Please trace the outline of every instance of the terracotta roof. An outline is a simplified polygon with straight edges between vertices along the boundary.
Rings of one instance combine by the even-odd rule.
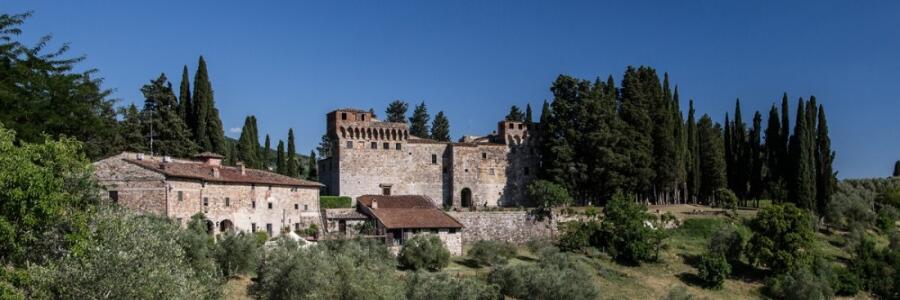
[[[378,219],[387,229],[426,229],[449,228],[462,228],[463,226],[460,222],[435,206],[432,201],[428,197],[416,195],[401,195],[393,196],[365,195],[357,198],[358,203],[367,207],[372,213],[374,218]],[[377,208],[372,208],[372,201],[377,201]]]
[[[241,174],[240,169],[236,167],[216,166],[198,162],[194,163],[182,162],[176,162],[162,163],[158,161],[129,159],[126,158],[123,160],[162,174],[168,177],[186,178],[203,180],[213,182],[283,185],[290,186],[319,187],[324,186],[317,182],[299,179],[261,170],[245,168],[245,175]],[[214,176],[214,169],[218,169],[219,173],[218,177]]]
[[[216,153],[210,152],[203,152],[192,156],[195,158],[216,158],[223,159],[226,158],[222,155]]]

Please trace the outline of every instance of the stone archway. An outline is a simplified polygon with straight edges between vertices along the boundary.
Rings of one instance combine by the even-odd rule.
[[[227,219],[220,221],[219,228],[220,226],[219,231],[224,233],[225,232],[230,232],[234,231],[234,226],[233,222]]]
[[[464,207],[472,207],[473,203],[472,202],[472,193],[470,189],[468,188],[463,188],[461,191],[461,206]]]

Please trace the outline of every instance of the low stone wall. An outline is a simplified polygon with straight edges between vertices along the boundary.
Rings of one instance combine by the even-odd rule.
[[[464,225],[462,239],[463,244],[468,244],[480,240],[501,240],[521,244],[533,239],[544,239],[556,237],[556,217],[551,220],[546,219],[538,221],[526,211],[477,211],[475,212],[447,212]]]

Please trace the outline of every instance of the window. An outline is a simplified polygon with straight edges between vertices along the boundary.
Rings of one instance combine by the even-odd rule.
[[[360,116],[362,121],[365,121],[366,117],[366,116],[367,115],[363,114],[361,115]]]
[[[110,199],[113,203],[118,203],[119,198],[118,195],[118,191],[110,191],[109,190],[108,195]]]
[[[396,150],[402,150],[401,143],[396,143]]]
[[[271,236],[272,236],[273,232],[272,225],[271,223],[267,223],[266,226],[266,230],[268,235]]]
[[[468,170],[469,169],[464,169],[464,173],[465,171],[467,174]]]
[[[268,209],[272,209],[273,207],[273,206],[272,202],[268,202]]]
[[[449,228],[449,233],[456,233],[457,231],[457,229],[455,228],[451,228],[450,230]]]
[[[509,123],[508,128],[510,129],[514,129],[514,125],[513,123]]]
[[[370,148],[372,149],[376,149],[378,148],[377,146],[377,142],[371,142]]]
[[[346,144],[346,148],[351,149],[353,148],[353,142],[351,141],[347,141]]]
[[[530,168],[526,167],[524,169],[524,175],[529,175],[529,169]]]
[[[251,223],[251,232],[255,233],[257,231],[257,227],[256,223]]]
[[[271,191],[272,190],[272,186],[268,186],[268,190]]]
[[[208,197],[203,197],[203,206],[208,206],[209,204],[209,202]]]
[[[299,210],[299,204],[296,204],[295,202],[294,206],[295,210]]]
[[[518,129],[521,129],[519,130],[523,129],[523,124],[518,124]]]
[[[486,152],[482,152],[482,159],[487,159],[487,155]]]
[[[252,203],[251,204],[252,208],[254,208],[255,210],[256,206],[256,201],[254,200],[250,202]]]
[[[384,143],[383,144],[383,149],[385,149],[386,150],[390,148],[389,145],[390,144],[386,142]]]
[[[345,113],[341,113],[341,119],[343,120],[347,120],[347,114]]]
[[[432,154],[432,159],[431,157],[432,163],[433,164],[437,164],[437,158],[436,154]]]
[[[297,192],[298,190],[298,188],[296,187],[292,187],[291,190],[291,192]]]
[[[448,168],[447,167],[443,167],[443,172],[444,174],[448,173]]]
[[[308,211],[308,205],[306,204],[304,204],[304,211]]]
[[[178,201],[183,201],[183,191],[178,191],[177,193],[177,197]]]
[[[495,172],[493,168],[491,168],[490,171],[490,175],[495,175]]]
[[[295,224],[294,228],[295,226],[295,231],[300,231],[301,227],[301,224],[299,223],[295,223],[294,226]]]
[[[230,206],[230,199],[231,198],[227,197],[225,199],[225,206],[227,206],[225,207]]]
[[[391,195],[391,187],[389,186],[383,186],[382,189],[382,194],[388,196],[386,195]]]

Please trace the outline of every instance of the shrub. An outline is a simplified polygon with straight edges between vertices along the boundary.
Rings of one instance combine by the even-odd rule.
[[[536,254],[545,248],[550,248],[554,247],[552,242],[550,240],[543,238],[533,238],[526,241],[525,246],[531,253]]]
[[[320,196],[320,209],[341,208],[351,208],[352,198],[345,196]]]
[[[530,202],[536,206],[536,213],[541,217],[549,216],[550,210],[554,207],[562,206],[570,204],[572,200],[566,188],[553,182],[544,180],[537,180],[528,185],[526,189],[526,195]]]
[[[266,232],[262,231],[258,231],[254,233],[253,234],[254,238],[258,246],[263,246],[269,239],[268,235]]]
[[[511,258],[515,257],[517,253],[517,249],[515,245],[509,242],[499,241],[482,240],[474,242],[467,254],[470,258],[478,264],[482,266],[492,266],[504,264]]]
[[[742,226],[728,226],[722,228],[714,233],[710,240],[708,247],[709,252],[722,255],[727,259],[729,263],[735,263],[740,262],[743,256],[744,250],[750,235],[749,230]]]
[[[248,274],[256,269],[259,257],[259,245],[255,235],[241,232],[236,234],[230,233],[224,234],[218,243],[215,254],[215,259],[225,276],[232,276],[238,274]]]
[[[591,270],[565,253],[547,251],[542,253],[541,258],[536,264],[504,265],[494,269],[488,276],[488,282],[499,286],[502,293],[513,298],[524,299],[597,299],[599,293],[593,281]]]
[[[398,256],[399,261],[401,266],[407,269],[416,270],[424,270],[437,271],[446,267],[449,263],[450,253],[438,236],[431,234],[422,234],[409,239],[405,243]]]
[[[598,223],[591,221],[587,222],[575,221],[568,221],[570,222],[559,223],[559,232],[560,230],[559,245],[560,249],[566,251],[580,251],[590,246],[591,237],[596,234],[599,228]]]
[[[500,299],[500,294],[499,287],[474,278],[464,278],[452,277],[445,273],[437,273],[431,274],[427,273],[415,272],[408,276],[406,283],[406,299],[413,300],[457,299],[488,300],[493,300]]]
[[[722,253],[708,253],[701,256],[698,268],[698,275],[707,288],[716,289],[720,289],[728,275],[731,271],[731,267]]]
[[[771,277],[767,281],[762,291],[767,295],[776,299],[832,299],[833,293],[830,287],[828,280],[818,277],[808,268],[804,267],[790,272]]]
[[[663,297],[662,300],[693,300],[698,298],[693,295],[683,286],[679,285],[669,290],[666,296]]]
[[[737,209],[738,198],[732,190],[725,188],[720,188],[714,191],[714,197],[719,207],[731,209]]]
[[[894,206],[885,206],[878,210],[876,217],[876,226],[884,232],[890,232],[895,226],[897,220],[900,215],[897,210]]]
[[[651,257],[651,246],[649,242],[650,229],[643,223],[648,219],[648,215],[644,206],[628,199],[622,193],[617,193],[608,203],[605,208],[605,217],[601,224],[602,235],[608,244],[607,251],[617,260],[629,263],[638,263]]]
[[[834,275],[831,285],[837,295],[846,296],[853,296],[857,294],[860,288],[859,277],[848,268],[840,267],[835,267],[833,271]]]
[[[780,204],[771,206],[761,210],[751,224],[753,235],[749,243],[748,252],[752,262],[762,265],[767,266],[777,273],[786,273],[806,265],[811,261],[811,255],[813,244],[813,232],[812,220],[808,212],[791,204]]]

